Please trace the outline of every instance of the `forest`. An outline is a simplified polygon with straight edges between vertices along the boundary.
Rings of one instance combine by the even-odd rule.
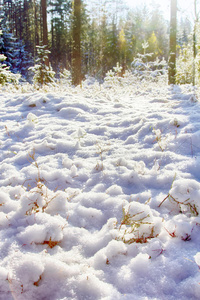
[[[79,83],[87,76],[92,76],[101,82],[110,70],[118,64],[122,76],[126,70],[133,69],[141,73],[145,69],[153,70],[157,69],[170,70],[170,59],[176,60],[176,73],[172,75],[174,79],[169,83],[195,83],[198,79],[199,60],[198,21],[198,12],[196,0],[194,2],[195,20],[190,20],[183,14],[173,23],[165,18],[161,7],[152,0],[151,5],[141,5],[134,9],[128,8],[122,0],[83,1],[79,0],[72,1],[68,0],[0,0],[0,25],[1,35],[0,40],[1,68],[6,69],[16,74],[21,74],[23,79],[31,81],[33,76],[30,70],[37,72],[39,67],[33,68],[37,64],[45,65],[49,72],[47,76],[59,78],[62,73],[71,72],[74,85]],[[173,12],[177,15],[177,0],[171,0],[171,20]],[[169,54],[176,53],[174,58]],[[174,41],[171,45],[171,36]],[[172,27],[176,29],[171,31]]]

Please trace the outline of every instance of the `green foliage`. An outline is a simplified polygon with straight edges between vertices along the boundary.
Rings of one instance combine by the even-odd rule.
[[[48,53],[50,53],[49,51],[45,49],[47,47],[45,46],[37,46],[38,57],[36,61],[38,63],[34,66],[28,69],[34,72],[34,75],[33,80],[35,85],[37,85],[42,86],[50,83],[54,83],[54,78],[55,72],[53,71],[51,66],[47,66],[46,63],[47,58],[48,60]]]
[[[51,20],[51,41],[50,48],[51,52],[50,57],[53,69],[58,73],[69,67],[69,63],[68,60],[70,47],[71,37],[71,32],[69,29],[71,25],[71,15],[72,10],[71,9],[72,3],[68,0],[50,0],[48,4],[48,9]]]

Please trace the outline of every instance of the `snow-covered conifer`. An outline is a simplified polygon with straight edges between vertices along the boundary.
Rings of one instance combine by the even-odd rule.
[[[147,80],[155,80],[157,77],[165,74],[165,72],[167,64],[163,57],[160,61],[159,57],[154,60],[152,59],[153,53],[146,53],[146,50],[149,46],[148,42],[144,42],[142,46],[143,46],[144,52],[143,54],[138,53],[132,63],[132,70],[133,74],[137,76],[140,80],[146,79]]]
[[[24,46],[22,41],[18,40],[14,37],[12,33],[9,32],[9,29],[7,25],[7,21],[4,13],[1,9],[0,12],[0,28],[1,32],[0,43],[0,54],[6,56],[6,60],[5,63],[9,68],[9,70],[13,73],[20,73],[25,76],[26,76],[28,67],[32,64],[32,60],[30,56],[25,49],[25,46]]]
[[[37,65],[36,63],[33,67],[31,67],[28,69],[34,72],[34,75],[33,80],[35,85],[37,85],[42,86],[46,84],[53,83],[54,81],[54,77],[55,73],[52,68],[51,65],[47,66],[45,65],[45,61],[47,58],[47,54],[50,52],[44,48],[46,48],[45,44],[44,46],[36,46],[37,48],[37,53],[38,57],[36,60]]]
[[[0,54],[0,85],[4,85],[9,82],[17,84],[20,77],[20,75],[15,74],[11,73],[10,69],[9,71],[9,66],[8,66],[3,62],[6,60],[6,56],[5,56],[2,54]]]

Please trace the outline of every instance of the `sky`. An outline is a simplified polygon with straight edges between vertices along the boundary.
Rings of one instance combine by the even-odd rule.
[[[140,4],[144,3],[148,4],[152,2],[151,0],[134,0],[136,1],[130,0],[125,0],[130,7],[134,7],[139,5]],[[178,0],[178,7],[187,8],[192,5],[193,5],[194,1],[195,0]],[[164,8],[169,8],[170,6],[170,2],[172,1],[168,0],[154,0],[154,2],[158,3],[162,6],[164,6]]]
[[[194,0],[178,0],[178,10],[181,15],[187,15],[191,17],[192,17],[194,5]],[[160,4],[161,7],[163,7],[163,10],[166,18],[169,18],[170,14],[170,0],[154,0],[154,2]],[[136,7],[142,4],[149,4],[153,1],[149,0],[134,0],[136,1],[130,0],[125,0],[126,3],[132,8]],[[199,11],[200,9],[200,1],[198,0],[197,1],[197,10],[199,6]]]
[[[125,0],[126,3],[131,7],[135,7],[141,4],[145,3],[147,4],[151,2],[151,0],[135,0],[137,1],[129,0]],[[169,7],[169,1],[171,0],[155,0],[155,2],[157,2],[163,5],[164,3],[165,7],[167,4]]]
[[[170,20],[170,4],[171,0],[123,0],[123,1],[128,7],[132,8],[139,7],[145,4],[149,6],[150,9],[151,7],[151,3],[153,2],[159,4],[162,10],[163,10],[163,14],[166,20]],[[191,21],[194,20],[194,2],[195,0],[177,0],[178,12],[178,19],[184,18],[183,19],[187,18]],[[196,0],[197,5],[197,13],[198,11],[200,16],[200,0]],[[90,6],[93,1],[91,0],[85,0],[86,3]]]

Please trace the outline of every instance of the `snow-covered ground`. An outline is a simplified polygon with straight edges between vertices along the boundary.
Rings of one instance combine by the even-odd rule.
[[[95,84],[81,88],[69,88],[51,91],[0,93],[0,300],[6,300],[66,300],[71,299],[84,300],[88,299],[121,300],[159,299],[164,300],[200,299],[200,116],[200,106],[189,86],[179,87],[130,85],[125,87],[108,88]]]

